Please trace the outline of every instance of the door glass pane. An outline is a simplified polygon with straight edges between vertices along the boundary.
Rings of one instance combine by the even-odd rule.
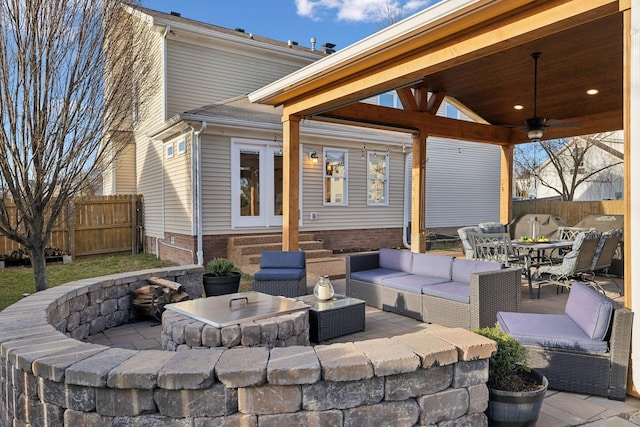
[[[260,216],[259,166],[259,153],[251,152],[241,152],[240,157],[240,210],[241,216]]]
[[[274,165],[273,181],[274,195],[273,193],[274,201],[274,209],[273,216],[283,216],[283,159],[282,154],[274,153],[274,159],[273,157]]]

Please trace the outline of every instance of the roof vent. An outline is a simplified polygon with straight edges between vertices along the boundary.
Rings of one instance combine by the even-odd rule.
[[[177,17],[181,17],[181,13],[173,11],[171,11],[170,14]]]
[[[288,45],[290,48],[294,46],[297,46],[298,44],[298,42],[290,40],[288,40]]]
[[[334,49],[336,45],[332,43],[326,43],[321,46],[321,47],[324,51],[327,54],[331,54],[335,52],[335,49]]]
[[[235,28],[234,30],[237,32],[241,33],[245,33],[245,30],[242,28]]]

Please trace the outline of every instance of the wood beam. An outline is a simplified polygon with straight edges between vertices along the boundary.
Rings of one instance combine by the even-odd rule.
[[[426,251],[426,220],[425,216],[426,208],[426,142],[428,134],[422,132],[418,132],[412,136],[412,188],[411,221],[411,252],[422,253]]]
[[[404,55],[389,56],[382,53],[374,57],[381,62],[356,72],[347,65],[325,78],[321,77],[308,85],[305,91],[297,89],[289,93],[289,98],[273,100],[268,103],[283,104],[285,114],[313,115],[384,92],[390,87],[406,86],[411,82],[420,82],[427,75],[548,36],[575,26],[587,23],[618,11],[618,3],[610,0],[582,0],[578,2],[559,3],[549,2],[537,2],[529,8],[496,21],[488,25],[464,28],[457,33],[441,39],[438,33],[426,32],[411,42],[419,41],[414,50]]]
[[[502,145],[508,145],[511,138],[511,129],[507,128],[431,115],[427,112],[409,111],[363,103],[357,103],[338,108],[313,118],[317,120],[377,128],[381,128],[402,131],[414,131],[422,129],[431,136],[433,136]]]
[[[295,251],[299,249],[299,207],[300,145],[300,117],[296,116],[283,116],[282,120],[283,126],[283,214],[282,237],[282,251]]]
[[[411,111],[420,111],[419,106],[413,91],[410,87],[406,87],[395,90],[404,110]]]
[[[500,223],[507,224],[512,220],[513,174],[513,161],[514,145],[501,146],[500,177]]]
[[[432,115],[436,115],[441,105],[445,98],[446,93],[441,91],[442,92],[434,92],[429,99],[427,104],[426,111],[427,112]]]

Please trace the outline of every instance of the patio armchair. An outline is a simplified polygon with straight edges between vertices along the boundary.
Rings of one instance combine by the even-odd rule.
[[[301,296],[307,294],[306,265],[306,259],[304,251],[263,251],[261,255],[260,266],[260,270],[254,275],[253,286],[253,290],[259,292],[277,296],[294,297]]]
[[[592,280],[595,281],[596,272],[603,271],[606,276],[612,263],[619,244],[622,238],[622,229],[614,229],[602,233],[596,248],[595,254],[590,267],[590,271],[592,275]],[[618,288],[620,295],[622,295],[622,291],[618,285],[618,283],[614,281],[614,282]]]
[[[595,255],[600,236],[598,231],[580,232],[576,238],[572,247],[571,251],[564,255],[562,259],[562,263],[557,265],[543,265],[538,268],[534,276],[539,280],[538,295],[540,292],[540,286],[544,284],[554,284],[560,287],[571,288],[570,279],[584,279],[584,275],[590,273],[591,269],[591,265]],[[598,287],[594,282],[592,286]]]
[[[586,232],[595,230],[595,228],[581,227],[570,227],[562,226],[558,228],[557,235],[559,240],[575,240],[578,234],[582,232]]]
[[[473,246],[469,238],[469,233],[498,233],[505,232],[506,228],[502,223],[492,222],[484,222],[486,223],[481,223],[477,226],[468,226],[459,228],[457,231],[462,243],[462,248],[466,259],[475,259]]]

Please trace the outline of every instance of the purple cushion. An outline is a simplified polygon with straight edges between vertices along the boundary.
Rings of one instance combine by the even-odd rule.
[[[378,269],[367,270],[355,272],[351,273],[351,278],[357,280],[382,285],[385,278],[401,276],[407,275],[408,273],[401,272],[396,270],[392,270],[383,268],[376,268]]]
[[[451,267],[454,257],[450,256],[438,255],[419,253],[412,253],[413,259],[411,270],[411,273],[424,276],[442,278],[442,279],[451,280]]]
[[[453,261],[452,270],[452,280],[458,282],[463,282],[470,283],[470,277],[472,273],[499,270],[503,268],[503,264],[499,262],[476,260],[471,260],[455,258]]]
[[[415,275],[407,275],[403,276],[396,276],[383,279],[383,285],[394,288],[414,292],[420,294],[423,286],[442,283],[445,279],[434,277]]]
[[[575,323],[582,328],[588,337],[595,340],[604,340],[608,331],[613,311],[613,304],[611,300],[588,286],[581,282],[576,282],[572,284],[565,309],[565,313],[572,318]]]
[[[428,295],[439,297],[444,299],[470,304],[470,287],[469,283],[455,282],[447,282],[447,283],[425,286],[422,289],[422,293]]]
[[[382,268],[410,273],[412,264],[411,251],[385,248],[381,248],[379,252],[379,266]]]
[[[298,281],[307,274],[305,269],[268,268],[267,268],[266,269],[262,269],[255,273],[254,279],[260,281],[291,281],[293,280]]]
[[[608,342],[601,340],[592,340],[568,315],[556,314],[497,312],[497,319],[501,329],[524,344],[566,349],[599,352],[603,353],[608,351]]]

